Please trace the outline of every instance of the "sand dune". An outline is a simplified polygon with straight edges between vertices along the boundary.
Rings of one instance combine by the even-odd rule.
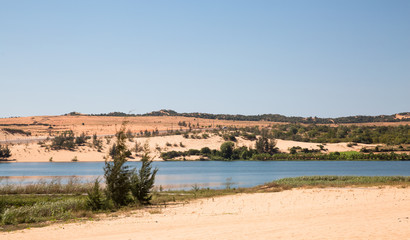
[[[173,206],[161,209],[160,213],[150,214],[149,210],[133,212],[127,216],[123,216],[95,221],[52,225],[44,228],[32,229],[0,234],[0,239],[27,239],[31,240],[56,239],[66,240],[79,239],[83,240],[100,239],[120,240],[137,239],[410,239],[410,188],[345,188],[343,189],[299,189],[275,193],[245,194],[198,200],[186,205]]]
[[[47,150],[43,147],[40,147],[38,143],[16,144],[10,146],[12,153],[12,158],[19,162],[48,162],[51,157],[54,162],[69,162],[75,157],[77,157],[78,161],[104,161],[104,157],[106,156],[111,145],[115,142],[115,138],[111,139],[108,145],[106,138],[101,138],[103,141],[103,149],[100,153],[94,148],[86,146],[80,147],[74,151],[62,150]],[[135,138],[133,142],[127,142],[129,149],[134,149],[136,142],[143,144],[147,141],[150,146],[151,154],[155,161],[161,161],[160,152],[175,150],[178,151],[185,151],[189,149],[200,149],[204,147],[208,147],[212,149],[219,149],[221,144],[224,142],[223,138],[216,135],[211,135],[211,137],[207,139],[199,139],[185,138],[181,135],[165,136],[161,136],[146,138]],[[315,149],[319,149],[318,143],[310,143],[285,140],[277,140],[277,146],[281,152],[288,152],[288,149],[294,146],[299,146],[303,148]],[[358,144],[357,146],[347,147],[347,143],[334,143],[330,144],[326,144],[324,147],[330,151],[358,151],[364,146],[376,146],[374,145]],[[240,146],[255,147],[255,141],[246,140],[242,138],[238,138],[236,145]],[[140,160],[137,156],[133,159],[129,161],[136,161]],[[192,157],[188,157],[187,160],[193,159],[194,160],[198,158]],[[182,143],[184,147],[180,147],[179,143]],[[171,144],[173,146],[167,146],[167,144]],[[160,150],[157,149],[159,146]]]

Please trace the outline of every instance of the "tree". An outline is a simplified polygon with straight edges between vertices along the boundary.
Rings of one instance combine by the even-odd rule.
[[[278,148],[274,146],[276,146],[276,141],[275,141],[272,139],[268,139],[267,137],[263,136],[258,138],[255,144],[255,147],[258,153],[267,153],[271,155],[278,152]]]
[[[221,154],[224,159],[231,159],[233,152],[234,147],[234,143],[229,141],[228,142],[224,142],[221,146],[220,148]]]
[[[4,147],[0,145],[0,158],[7,158],[11,157],[11,152],[7,145]]]
[[[127,149],[126,144],[125,123],[123,123],[120,130],[116,134],[117,140],[116,144],[115,153],[112,157],[109,156],[105,158],[104,174],[106,185],[106,194],[107,198],[112,200],[115,206],[117,207],[125,205],[129,202],[130,180],[131,172],[128,166],[125,165],[127,158]]]
[[[142,157],[141,162],[142,160],[142,165],[138,172],[135,168],[131,176],[131,192],[134,197],[140,204],[144,205],[149,204],[152,197],[150,193],[154,185],[156,173],[159,171],[156,167],[153,171],[152,168],[152,160],[149,155],[150,152],[148,143],[145,143]]]
[[[92,189],[88,192],[87,197],[86,203],[87,207],[94,211],[96,211],[104,208],[104,202],[103,195],[101,191],[99,183],[99,179],[96,179],[94,183],[94,185]]]
[[[201,147],[200,153],[203,155],[207,155],[211,154],[211,151],[209,147],[203,147],[202,149]]]

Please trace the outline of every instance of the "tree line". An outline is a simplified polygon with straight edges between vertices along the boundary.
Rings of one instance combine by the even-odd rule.
[[[352,116],[332,118],[304,117],[290,116],[290,117],[278,114],[247,115],[235,114],[222,114],[200,113],[179,113],[173,110],[167,110],[163,110],[150,112],[151,113],[139,114],[129,114],[121,112],[116,112],[96,114],[88,114],[91,116],[116,116],[120,117],[133,116],[177,116],[198,118],[209,119],[226,120],[241,121],[264,121],[277,122],[292,123],[315,124],[334,124],[357,123],[386,122],[409,122],[410,120],[409,118],[401,118],[403,119],[396,118],[396,114],[389,115],[367,116],[360,115],[356,116]],[[410,112],[397,113],[399,114],[410,117]]]
[[[343,125],[334,127],[327,125],[320,125],[312,124],[308,125],[298,124],[276,124],[269,127],[262,128],[258,127],[245,127],[241,128],[233,127],[228,127],[226,132],[222,133],[222,136],[229,135],[229,137],[243,137],[244,139],[253,140],[259,135],[264,134],[269,138],[276,139],[299,141],[303,142],[326,143],[331,143],[348,142],[353,143],[376,144],[398,145],[403,144],[410,144],[410,125],[388,126],[371,126]]]

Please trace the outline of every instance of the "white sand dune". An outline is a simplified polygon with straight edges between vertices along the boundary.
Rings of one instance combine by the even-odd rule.
[[[245,194],[198,200],[188,204],[164,208],[158,214],[150,214],[148,210],[135,212],[130,215],[96,221],[91,221],[67,224],[57,224],[46,227],[6,233],[0,233],[0,239],[51,240],[55,239],[80,240],[102,239],[117,240],[142,239],[268,239],[410,239],[410,188],[388,188],[354,188],[332,189],[299,189],[275,193]]]
[[[20,144],[15,144],[10,146],[12,153],[12,158],[19,162],[48,162],[51,157],[54,162],[69,162],[75,157],[77,157],[78,161],[104,161],[104,157],[106,156],[111,145],[115,142],[115,138],[111,139],[108,145],[106,138],[101,138],[103,143],[104,149],[99,153],[95,148],[83,146],[74,151],[62,150],[47,150],[36,143]],[[129,149],[134,149],[136,141],[144,144],[147,140],[151,149],[151,155],[155,161],[161,161],[160,152],[175,150],[178,151],[185,151],[189,149],[200,149],[204,147],[208,147],[211,149],[219,149],[221,145],[224,141],[222,137],[214,135],[206,139],[187,139],[180,135],[175,135],[171,136],[161,136],[146,138],[135,138],[133,142],[127,142]],[[299,146],[303,148],[315,149],[319,149],[318,143],[312,143],[283,140],[277,140],[277,146],[281,152],[288,152],[288,149],[294,146]],[[358,151],[364,146],[377,146],[373,145],[359,144],[348,148],[347,143],[330,143],[323,146],[331,152],[338,151]],[[255,141],[251,141],[240,138],[239,137],[236,145],[239,146],[255,147]],[[139,160],[137,156],[135,159],[130,159],[130,161]],[[180,147],[180,143],[182,143],[184,147]],[[191,160],[195,160],[195,156],[193,156]],[[173,146],[167,146],[167,144],[171,144]],[[161,150],[157,150],[158,146]],[[189,156],[186,160],[190,160]]]

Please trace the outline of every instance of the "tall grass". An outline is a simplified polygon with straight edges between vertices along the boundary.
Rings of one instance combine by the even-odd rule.
[[[279,179],[269,184],[273,184],[285,186],[290,187],[303,187],[307,186],[322,187],[334,187],[357,186],[365,186],[388,185],[410,185],[410,177],[400,176],[304,176],[300,177],[288,178]]]
[[[49,220],[59,220],[71,218],[73,212],[77,212],[81,210],[85,210],[85,201],[81,199],[68,199],[55,202],[38,202],[30,206],[14,207],[7,208],[1,216],[1,220],[2,224],[34,223]]]
[[[74,177],[70,177],[67,183],[62,183],[62,178],[56,177],[48,181],[45,179],[41,179],[34,183],[28,184],[9,184],[11,183],[0,184],[0,194],[84,194],[88,192],[92,188],[93,184],[91,183],[82,183],[80,178]]]

